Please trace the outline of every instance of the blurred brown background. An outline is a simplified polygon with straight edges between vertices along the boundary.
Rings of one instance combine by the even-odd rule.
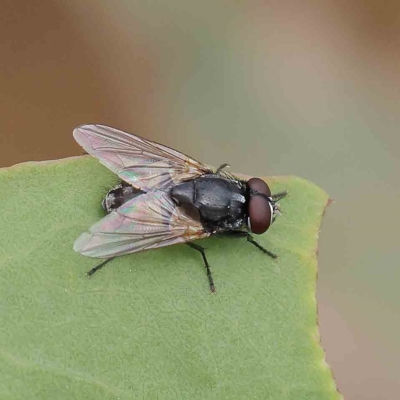
[[[0,167],[24,161],[61,158],[82,153],[71,137],[73,128],[84,123],[104,123],[130,131],[179,149],[208,164],[231,163],[232,170],[252,175],[295,174],[313,181],[327,190],[336,201],[328,210],[321,233],[318,295],[322,342],[340,390],[347,400],[382,400],[400,398],[400,320],[399,268],[400,222],[399,197],[400,147],[399,129],[400,117],[400,1],[309,1],[290,4],[276,1],[124,1],[18,1],[2,0],[0,19]]]

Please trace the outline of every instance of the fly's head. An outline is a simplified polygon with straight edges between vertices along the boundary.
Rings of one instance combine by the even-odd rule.
[[[247,182],[248,188],[248,216],[247,225],[250,232],[257,234],[261,234],[267,231],[268,229],[274,221],[277,215],[280,215],[280,209],[279,204],[275,201],[271,195],[271,191],[268,185],[264,181],[259,178],[252,178]]]

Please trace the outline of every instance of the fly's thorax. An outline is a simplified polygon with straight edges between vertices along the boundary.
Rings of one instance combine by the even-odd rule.
[[[201,221],[208,232],[236,229],[244,223],[247,208],[246,201],[246,183],[239,180],[230,179],[217,175],[207,175],[180,184],[175,186],[171,189],[171,197],[176,203],[179,206],[195,207],[199,211]]]
[[[172,199],[177,205],[181,206],[183,205],[194,206],[195,198],[196,194],[195,191],[194,180],[188,180],[190,181],[183,182],[179,184],[172,187],[170,193]]]

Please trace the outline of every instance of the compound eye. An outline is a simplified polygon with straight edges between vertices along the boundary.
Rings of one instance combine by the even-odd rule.
[[[272,196],[271,195],[271,191],[269,187],[266,183],[266,182],[259,178],[252,178],[247,182],[249,187],[249,188],[265,195],[268,197]]]
[[[252,232],[256,234],[261,234],[267,231],[271,223],[272,213],[272,207],[268,201],[264,198],[260,196],[256,196],[249,199],[249,216],[251,233]]]
[[[250,225],[249,227],[252,233],[259,234],[266,232],[269,227],[271,223],[273,211],[270,202],[264,197],[255,195],[250,197],[248,211]],[[249,188],[269,197],[271,196],[271,191],[267,184],[262,180],[258,178],[251,178],[248,182]]]

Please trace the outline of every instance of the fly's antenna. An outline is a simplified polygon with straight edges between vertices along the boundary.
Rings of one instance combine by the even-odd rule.
[[[271,197],[272,199],[275,203],[282,199],[283,198],[288,195],[288,191],[283,191],[272,195]]]

